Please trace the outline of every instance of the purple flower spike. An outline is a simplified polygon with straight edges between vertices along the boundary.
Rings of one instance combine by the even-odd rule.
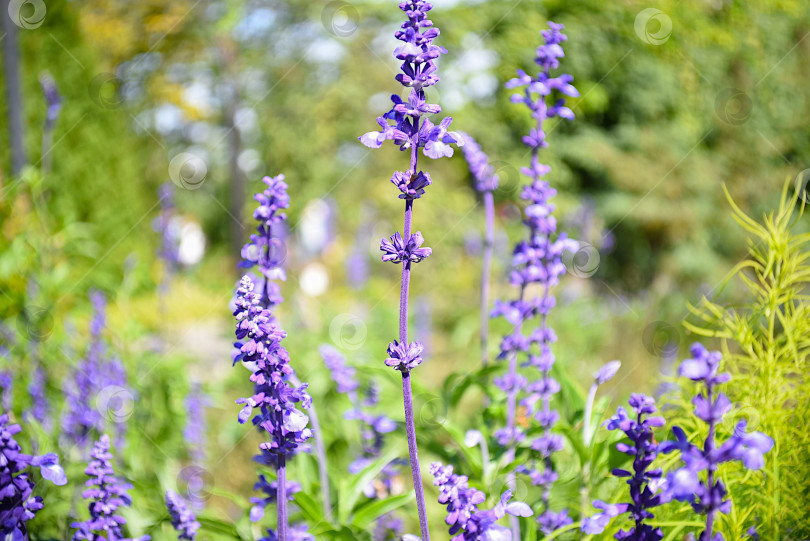
[[[189,509],[185,501],[177,494],[168,490],[165,494],[165,501],[171,520],[172,525],[179,534],[179,539],[183,539],[189,541],[196,541],[196,531],[200,528],[200,524],[196,519],[194,513]]]
[[[489,319],[488,315],[490,303],[490,283],[491,267],[494,239],[494,225],[495,215],[493,191],[498,187],[498,177],[490,163],[489,159],[478,144],[469,134],[461,133],[464,143],[462,150],[474,181],[475,190],[480,193],[483,199],[485,212],[485,224],[480,301],[481,321],[480,337],[482,354],[482,361],[485,366],[489,361]]]
[[[694,415],[708,425],[708,434],[706,440],[699,447],[690,443],[684,431],[678,427],[672,427],[675,440],[662,443],[659,450],[664,453],[678,451],[685,466],[667,475],[664,497],[689,502],[697,513],[706,515],[706,526],[699,536],[700,541],[722,539],[722,534],[713,532],[715,515],[719,512],[725,514],[731,511],[731,500],[726,499],[727,490],[723,482],[716,476],[719,464],[734,461],[740,461],[746,469],[755,470],[763,468],[765,464],[764,455],[772,449],[774,442],[770,437],[759,432],[746,433],[746,420],[738,422],[731,437],[722,443],[716,441],[716,428],[731,408],[731,403],[727,396],[716,389],[716,385],[729,381],[729,373],[718,373],[722,357],[719,351],[711,352],[697,342],[689,349],[693,357],[682,361],[678,374],[702,385],[701,392],[693,399]],[[700,479],[702,471],[706,471],[705,480]]]
[[[82,540],[95,541],[102,535],[109,541],[130,541],[121,533],[121,528],[127,521],[116,513],[119,507],[131,505],[132,501],[127,491],[132,487],[125,483],[121,483],[114,475],[112,464],[113,456],[110,451],[110,439],[105,433],[95,444],[91,454],[92,458],[85,472],[90,478],[85,484],[89,488],[83,492],[83,498],[90,500],[89,507],[90,518],[86,521],[72,523],[70,527],[78,529],[73,536],[73,540]],[[150,536],[142,536],[132,541],[147,541]]]
[[[260,307],[260,295],[254,292],[254,283],[245,275],[240,283],[234,315],[237,321],[236,334],[238,341],[235,345],[240,351],[236,360],[255,366],[251,379],[256,386],[254,396],[236,401],[244,406],[239,420],[244,423],[254,410],[256,414],[252,423],[259,426],[272,438],[269,442],[261,444],[261,448],[274,455],[290,455],[301,444],[311,437],[311,431],[306,426],[308,417],[295,407],[300,402],[306,409],[312,400],[306,392],[306,384],[297,387],[290,384],[288,379],[293,373],[289,363],[289,355],[280,342],[287,334],[278,327],[278,323],[269,311]]]
[[[331,376],[336,385],[338,393],[350,394],[356,398],[356,392],[360,385],[356,378],[356,369],[346,364],[344,357],[333,347],[324,344],[320,348],[320,353],[326,366],[330,371]]]
[[[523,140],[531,152],[530,166],[521,170],[531,181],[523,187],[520,197],[528,203],[523,214],[527,231],[526,239],[518,242],[513,251],[510,281],[519,291],[514,300],[496,303],[491,315],[504,317],[514,329],[502,339],[498,358],[508,360],[508,377],[500,379],[507,396],[506,426],[497,432],[499,442],[507,448],[508,456],[514,458],[519,429],[516,425],[518,403],[526,409],[526,414],[542,427],[542,435],[531,442],[532,459],[517,472],[528,475],[534,484],[542,487],[542,512],[536,520],[544,535],[572,522],[565,511],[556,512],[551,509],[549,498],[552,486],[557,479],[551,455],[562,448],[562,439],[551,432],[559,416],[552,406],[553,399],[560,387],[550,374],[556,359],[550,347],[557,338],[548,324],[548,315],[557,302],[550,290],[558,284],[560,276],[566,272],[562,259],[563,251],[577,244],[558,232],[552,199],[556,192],[544,178],[551,168],[539,162],[539,151],[548,146],[543,122],[555,116],[570,118],[564,105],[565,95],[576,95],[569,75],[552,76],[551,70],[559,68],[559,58],[564,55],[560,44],[567,38],[560,32],[562,25],[549,23],[550,30],[542,32],[545,43],[538,48],[535,61],[541,70],[535,77],[519,70],[517,78],[507,83],[507,88],[523,87],[523,93],[515,96],[512,101],[526,105],[536,123]],[[535,368],[537,379],[523,386],[511,384],[518,381],[518,366]],[[479,156],[473,160],[479,175],[485,178],[490,173]],[[512,520],[512,537],[520,537],[519,523]],[[539,295],[528,299],[527,292],[535,289],[532,284],[538,285]],[[550,106],[549,101],[555,92],[559,99]],[[513,474],[508,480],[509,486],[514,487],[515,479]],[[540,320],[533,329],[529,326],[535,317]]]
[[[254,395],[236,401],[244,405],[238,416],[239,423],[244,423],[253,415],[252,423],[269,436],[270,440],[259,444],[262,454],[256,459],[264,464],[275,466],[277,475],[276,496],[279,537],[283,540],[294,539],[295,529],[288,529],[286,463],[288,458],[303,446],[312,436],[309,417],[297,408],[299,402],[304,409],[310,409],[312,400],[306,391],[307,384],[299,384],[291,365],[289,354],[281,344],[286,335],[273,315],[263,304],[271,305],[267,297],[254,291],[254,282],[245,275],[240,282],[235,301],[236,335],[237,341],[234,345],[238,350],[233,362],[242,362],[251,368],[252,374],[250,378],[254,385]],[[276,184],[268,184],[278,192],[287,189]],[[278,193],[269,193],[265,190],[266,197],[278,197]],[[266,276],[265,285],[269,282]]]
[[[488,156],[484,153],[479,145],[473,137],[466,133],[461,132],[460,134],[464,141],[462,151],[467,162],[474,181],[474,187],[479,193],[491,192],[497,189],[499,178],[489,161]]]
[[[453,474],[453,466],[445,466],[437,462],[430,465],[430,472],[434,477],[434,485],[439,487],[440,493],[438,501],[447,507],[446,524],[450,527],[449,533],[454,536],[451,541],[512,541],[512,533],[507,529],[496,522],[508,514],[517,517],[528,517],[533,515],[532,508],[523,502],[510,502],[512,491],[505,492],[496,506],[488,510],[479,510],[478,506],[486,500],[485,494],[469,486],[467,476]]]
[[[428,174],[418,170],[419,148],[423,149],[423,155],[430,158],[451,157],[454,151],[452,145],[463,146],[463,139],[460,134],[449,130],[453,118],[447,116],[436,124],[426,117],[441,112],[440,105],[428,103],[425,89],[439,81],[435,59],[448,51],[433,43],[440,33],[427,16],[433,5],[423,0],[406,0],[398,5],[408,18],[394,34],[401,43],[392,54],[402,62],[396,80],[410,91],[406,100],[395,94],[391,96],[392,108],[376,120],[381,130],[362,135],[359,139],[368,148],[380,148],[385,141],[391,141],[403,151],[410,151],[410,163],[405,173],[396,172],[390,180],[399,189],[398,197],[405,200],[405,216],[402,236],[398,232],[381,242],[382,260],[402,264],[400,304],[399,339],[389,349],[388,365],[397,367],[401,371],[403,386],[403,397],[411,470],[415,491],[422,541],[429,541],[429,530],[419,466],[410,372],[421,360],[418,356],[409,358],[407,352],[398,345],[408,345],[408,309],[411,266],[432,254],[431,249],[421,247],[423,240],[421,233],[412,231],[414,201],[425,195],[425,190],[432,182]]]
[[[44,508],[42,497],[32,495],[35,485],[27,471],[31,467],[39,467],[43,477],[61,487],[68,482],[64,471],[59,464],[58,456],[52,453],[40,456],[25,455],[14,436],[22,431],[19,424],[11,424],[7,413],[2,413],[0,419],[0,535],[9,536],[13,540],[27,540],[27,522],[33,519],[38,511]]]
[[[605,424],[609,430],[622,430],[632,445],[623,442],[616,445],[617,450],[633,457],[633,472],[615,468],[612,475],[626,479],[630,489],[630,503],[610,504],[597,500],[593,502],[593,506],[602,511],[584,519],[581,528],[584,533],[591,534],[602,533],[612,519],[624,513],[629,513],[633,526],[627,530],[621,530],[615,535],[616,539],[630,541],[658,541],[664,537],[661,530],[643,522],[654,517],[650,510],[664,502],[662,495],[657,493],[662,480],[662,470],[649,468],[659,452],[659,446],[654,439],[653,428],[663,426],[664,420],[660,417],[644,417],[657,411],[653,398],[640,394],[633,394],[628,402],[634,413],[632,417],[624,407],[619,407],[615,416],[608,420]]]
[[[621,367],[621,362],[617,360],[607,363],[598,370],[594,375],[594,379],[597,385],[602,385],[606,383],[613,378]]]
[[[409,18],[394,36],[404,43],[394,51],[394,56],[403,62],[400,67],[402,72],[395,77],[398,82],[411,90],[406,101],[395,95],[391,97],[393,105],[390,111],[376,120],[382,129],[378,132],[369,132],[358,138],[368,148],[378,148],[387,140],[391,140],[403,150],[424,148],[424,155],[431,158],[450,157],[453,153],[452,144],[463,146],[463,136],[447,130],[453,118],[447,117],[436,126],[424,116],[441,112],[440,105],[428,103],[424,90],[438,82],[437,68],[434,60],[448,51],[432,42],[441,33],[426,16],[432,8],[432,4],[419,0],[410,0],[399,5]]]
[[[242,247],[240,268],[257,267],[262,276],[261,283],[257,284],[262,294],[262,305],[268,307],[278,304],[283,300],[278,293],[277,287],[271,280],[286,280],[286,272],[283,266],[286,258],[286,250],[281,236],[286,222],[286,215],[282,211],[288,208],[290,200],[283,174],[272,177],[264,177],[262,180],[267,187],[261,192],[255,194],[254,198],[259,204],[252,215],[259,224],[255,234],[250,235],[250,241]]]

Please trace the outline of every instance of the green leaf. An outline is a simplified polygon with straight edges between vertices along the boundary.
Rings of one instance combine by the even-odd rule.
[[[371,523],[381,516],[393,510],[403,506],[409,503],[415,498],[415,494],[411,492],[406,494],[399,495],[380,500],[375,500],[360,507],[354,515],[352,522],[353,525],[363,530],[367,529]]]
[[[317,523],[324,520],[322,508],[317,501],[306,493],[302,491],[296,493],[293,498],[293,500],[299,507],[308,522],[313,523]]]
[[[348,523],[348,519],[363,491],[363,489],[377,477],[385,466],[400,455],[400,450],[396,448],[391,448],[386,453],[360,472],[359,474],[354,476],[348,485],[342,484],[339,490],[338,499],[338,519],[340,524]]]
[[[238,531],[234,525],[219,519],[211,518],[202,516],[198,516],[197,519],[200,524],[200,529],[204,531],[226,535],[233,538],[241,538]]]

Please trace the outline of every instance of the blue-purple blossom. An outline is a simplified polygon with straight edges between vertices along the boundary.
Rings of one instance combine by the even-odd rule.
[[[88,505],[90,518],[84,521],[71,523],[71,527],[77,529],[73,536],[73,540],[80,540],[97,541],[102,538],[111,541],[128,541],[122,532],[121,527],[126,524],[126,520],[116,513],[118,508],[131,505],[132,501],[128,493],[131,485],[121,482],[114,474],[112,463],[113,456],[110,450],[110,439],[105,433],[95,444],[91,454],[91,459],[85,472],[91,478],[85,483],[88,488],[82,494],[83,498],[90,501]],[[150,536],[142,536],[133,541],[147,541]]]
[[[197,531],[200,527],[200,523],[196,519],[195,515],[189,508],[185,501],[176,493],[170,490],[165,492],[165,503],[170,516],[172,525],[179,534],[179,539],[184,539],[188,541],[195,541]]]
[[[465,141],[462,147],[462,152],[467,162],[474,181],[474,187],[479,193],[492,192],[498,188],[499,178],[489,161],[488,157],[482,150],[474,138],[465,132],[459,132]]]
[[[298,524],[294,524],[289,527],[286,537],[288,541],[315,541],[315,537],[308,532],[308,526],[302,522]],[[274,530],[268,528],[267,532],[267,536],[260,539],[259,541],[278,541],[279,538]]]
[[[207,428],[206,419],[206,409],[210,404],[209,398],[202,390],[200,384],[195,382],[192,385],[190,390],[185,399],[186,421],[183,431],[183,435],[189,450],[189,454],[193,461],[199,464],[205,463],[206,458],[206,448],[207,444],[206,433]]]
[[[41,424],[47,431],[51,424],[51,418],[48,400],[46,392],[47,376],[41,364],[38,361],[32,372],[28,387],[28,393],[31,398],[31,407],[24,414],[24,418],[32,418]]]
[[[507,426],[497,431],[496,436],[501,445],[513,446],[524,438],[523,431],[515,424],[518,394],[526,393],[520,402],[529,416],[539,423],[544,432],[529,444],[537,456],[517,470],[530,476],[533,484],[542,487],[542,511],[537,520],[542,532],[546,534],[570,522],[565,512],[556,513],[550,510],[549,498],[551,487],[557,478],[551,458],[553,453],[562,449],[562,438],[551,431],[559,416],[551,407],[552,398],[559,390],[559,384],[550,374],[555,358],[550,346],[557,338],[547,322],[547,315],[557,302],[550,292],[566,269],[562,262],[563,251],[577,246],[563,234],[556,234],[555,206],[549,201],[557,193],[543,177],[550,171],[550,167],[539,162],[539,150],[548,146],[543,128],[545,120],[557,116],[571,120],[573,116],[565,105],[565,96],[577,96],[569,75],[552,76],[550,71],[559,67],[558,59],[564,55],[561,44],[567,37],[560,32],[564,26],[549,22],[550,29],[542,32],[545,43],[538,48],[535,61],[541,71],[534,77],[519,70],[517,78],[507,83],[508,88],[525,87],[523,93],[513,97],[512,102],[526,104],[537,124],[523,140],[532,153],[530,167],[522,168],[522,173],[530,177],[531,182],[522,189],[521,198],[527,201],[524,223],[528,229],[527,239],[519,242],[514,248],[509,282],[520,290],[517,299],[496,303],[491,315],[503,317],[514,326],[513,331],[502,339],[499,358],[509,360],[509,373],[495,382],[507,395]],[[539,379],[530,382],[518,375],[518,356],[526,357],[523,366],[532,367],[539,372]],[[533,284],[540,286],[540,296],[532,298],[526,298],[527,289]],[[539,325],[530,331],[525,328],[530,319],[540,318]],[[547,99],[554,92],[562,96],[551,106],[547,105]]]
[[[325,344],[319,350],[336,386],[337,391],[348,396],[353,406],[344,415],[347,420],[358,420],[361,424],[362,452],[349,466],[349,473],[358,474],[381,456],[385,442],[385,435],[395,430],[397,426],[395,422],[386,416],[373,414],[368,411],[379,403],[378,389],[374,381],[370,381],[366,387],[363,398],[359,397],[360,383],[356,378],[356,370],[347,364],[344,357],[335,349]],[[363,488],[364,494],[369,498],[383,497],[393,491],[394,480],[399,474],[400,460],[394,460],[385,466],[378,477]]]
[[[445,519],[446,524],[450,527],[449,531],[450,535],[454,535],[463,530],[471,516],[478,510],[477,506],[487,500],[483,492],[469,486],[467,476],[454,474],[452,465],[445,466],[435,461],[430,467],[430,471],[434,478],[433,484],[439,488],[440,493],[438,499],[439,503],[447,507],[447,515]]]
[[[11,411],[13,399],[13,376],[10,370],[5,370],[0,373],[0,406],[2,406],[3,410],[7,412]]]
[[[523,502],[509,502],[512,495],[511,491],[506,491],[494,508],[487,510],[479,510],[479,506],[487,499],[483,492],[469,486],[467,477],[453,473],[453,467],[436,462],[429,467],[434,479],[434,485],[439,487],[440,493],[438,501],[447,507],[446,523],[449,527],[449,533],[454,536],[451,541],[512,541],[512,535],[510,530],[496,523],[507,514],[514,516],[527,517],[534,515],[532,509]]]
[[[422,361],[421,355],[424,349],[422,343],[418,341],[414,341],[409,344],[400,343],[395,339],[388,347],[387,352],[389,357],[385,359],[385,364],[402,372],[407,372],[418,366]]]
[[[423,148],[424,155],[434,159],[452,156],[453,152],[451,144],[463,145],[463,139],[459,134],[448,130],[452,120],[451,116],[444,118],[436,125],[428,119],[427,115],[440,113],[441,109],[439,105],[427,103],[424,89],[437,83],[439,79],[434,59],[447,52],[444,48],[433,44],[433,40],[441,33],[426,16],[433,6],[429,3],[421,0],[413,0],[400,3],[400,7],[406,14],[408,19],[394,36],[404,43],[394,51],[394,56],[403,62],[400,67],[401,71],[395,78],[405,87],[411,89],[406,101],[397,95],[392,95],[393,109],[376,119],[380,127],[380,132],[369,132],[358,138],[368,148],[378,148],[387,140],[391,140],[403,150],[409,150],[413,147]],[[416,175],[415,170],[406,176]]]
[[[45,72],[40,75],[39,79],[47,109],[45,122],[47,130],[52,130],[61,110],[63,100],[62,96],[59,92],[54,78],[49,73]]]
[[[609,430],[621,430],[632,444],[618,443],[616,447],[618,451],[633,457],[632,472],[619,468],[613,469],[613,475],[622,478],[627,478],[631,500],[629,503],[609,504],[598,500],[592,503],[600,512],[583,520],[582,531],[587,534],[595,534],[602,533],[612,518],[624,513],[629,513],[633,526],[627,530],[621,529],[614,537],[619,540],[632,541],[660,541],[663,537],[663,531],[643,522],[654,517],[651,509],[667,501],[659,491],[662,481],[662,469],[649,469],[658,454],[659,446],[654,437],[653,429],[664,425],[665,421],[661,416],[649,417],[657,411],[654,399],[642,394],[632,394],[629,403],[633,411],[632,415],[623,407],[619,407],[615,416],[608,420],[605,424]]]
[[[307,409],[312,401],[306,391],[306,384],[297,387],[290,384],[289,377],[294,373],[289,363],[289,354],[280,342],[286,335],[270,311],[260,306],[260,295],[254,292],[254,284],[247,275],[241,280],[237,295],[235,312],[237,341],[234,346],[240,351],[235,360],[252,367],[253,372],[250,378],[255,385],[255,395],[240,399],[236,403],[244,405],[239,414],[239,423],[245,423],[254,412],[253,424],[262,428],[270,437],[270,441],[262,443],[259,448],[272,455],[290,455],[313,434],[307,426],[309,418],[295,406],[300,402]]]
[[[106,299],[100,291],[92,291],[90,297],[93,313],[90,325],[90,339],[88,348],[84,358],[80,360],[75,369],[72,380],[66,390],[66,407],[62,420],[62,434],[70,441],[84,448],[94,439],[95,435],[104,432],[105,421],[96,404],[96,397],[106,384],[105,372],[106,348],[101,334],[106,326]]]
[[[259,475],[259,479],[254,486],[254,490],[259,491],[264,493],[264,497],[251,497],[250,500],[253,505],[249,514],[251,522],[256,522],[262,519],[264,515],[266,506],[277,503],[278,481],[268,481],[264,475]],[[287,481],[286,486],[286,493],[288,501],[292,501],[295,493],[301,492],[301,485],[296,482]]]
[[[272,280],[286,280],[286,272],[283,266],[286,253],[281,237],[286,217],[283,210],[288,208],[290,200],[283,174],[272,177],[265,177],[261,180],[268,186],[263,191],[255,194],[254,198],[259,204],[252,215],[259,223],[254,234],[250,235],[250,241],[242,247],[240,268],[257,267],[262,276],[262,281],[257,285],[261,291],[263,306],[268,307],[282,302],[277,285]]]
[[[44,507],[41,496],[33,496],[34,483],[30,476],[29,468],[39,468],[43,478],[61,486],[67,484],[67,479],[56,454],[50,453],[39,456],[25,455],[14,436],[22,431],[20,425],[10,423],[8,414],[4,413],[0,415],[0,537],[14,541],[27,541],[27,522],[34,518],[36,513]]]
[[[660,444],[660,451],[665,454],[677,450],[685,466],[667,475],[666,480],[665,496],[690,503],[695,512],[706,516],[706,526],[699,536],[699,541],[723,541],[722,534],[713,532],[714,519],[717,512],[728,514],[731,509],[731,500],[726,499],[727,490],[723,482],[717,476],[718,465],[738,460],[748,470],[758,470],[764,467],[764,455],[772,449],[774,441],[762,432],[746,432],[746,420],[738,421],[730,438],[721,443],[716,441],[716,430],[725,415],[731,408],[731,402],[724,393],[717,391],[716,386],[730,380],[730,374],[718,372],[722,357],[719,351],[709,352],[701,343],[694,343],[690,350],[692,357],[682,361],[678,374],[702,385],[701,391],[692,400],[694,414],[708,426],[708,435],[701,446],[692,445],[681,427],[673,427],[674,440]],[[706,471],[705,478],[701,479],[702,471]]]
[[[340,393],[356,397],[356,392],[360,385],[356,378],[356,369],[346,363],[344,357],[333,347],[326,345],[321,345],[320,352],[324,363],[329,370],[332,378],[336,385],[336,390]]]
[[[408,261],[416,263],[428,257],[432,254],[431,248],[420,246],[424,243],[424,239],[420,231],[415,231],[406,243],[398,231],[388,239],[382,239],[380,249],[383,252],[382,261],[389,261],[393,263],[400,263],[404,261]]]
[[[414,173],[409,174],[397,171],[392,177],[391,181],[401,192],[399,196],[400,199],[419,199],[425,192],[425,188],[432,184],[432,181],[429,174],[425,172]]]
[[[389,512],[379,517],[376,522],[372,535],[372,541],[398,541],[401,539],[404,527],[403,521],[391,512]]]
[[[607,363],[600,368],[594,375],[594,380],[597,385],[603,385],[613,378],[621,367],[621,361],[615,360]]]

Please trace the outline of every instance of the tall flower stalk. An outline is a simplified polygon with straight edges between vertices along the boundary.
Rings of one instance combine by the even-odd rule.
[[[126,520],[115,512],[121,507],[131,505],[132,501],[128,493],[131,485],[121,482],[114,474],[112,463],[113,456],[110,450],[110,438],[105,434],[96,442],[91,453],[91,459],[85,472],[91,478],[85,483],[88,489],[84,491],[83,497],[89,501],[88,507],[90,516],[88,520],[72,523],[71,527],[76,529],[73,536],[73,541],[82,540],[94,541],[105,538],[109,541],[130,541],[121,531],[121,527],[126,524]],[[131,541],[148,541],[151,536],[145,535]]]
[[[235,314],[236,320],[236,347],[240,350],[234,362],[242,362],[252,370],[251,380],[255,386],[253,395],[236,401],[244,405],[238,416],[240,423],[245,423],[253,414],[252,422],[266,433],[270,439],[260,445],[261,453],[260,462],[275,466],[277,475],[277,530],[275,534],[282,541],[286,541],[288,528],[287,501],[287,461],[297,448],[313,435],[307,425],[310,419],[295,406],[299,403],[306,409],[311,405],[311,399],[306,392],[306,384],[294,386],[289,379],[294,373],[289,363],[289,354],[281,344],[286,335],[271,312],[261,306],[261,295],[254,291],[254,284],[248,276],[244,276],[237,291]]]
[[[284,301],[277,282],[286,280],[286,271],[284,267],[286,256],[282,235],[286,225],[286,215],[283,211],[289,207],[290,200],[284,174],[273,177],[266,176],[261,180],[267,187],[262,191],[255,194],[254,198],[259,204],[252,215],[258,223],[256,231],[242,249],[242,260],[239,264],[240,268],[250,268],[255,266],[261,273],[259,288],[260,305],[268,310]],[[310,402],[309,415],[315,438],[315,450],[317,455],[324,512],[327,519],[331,521],[332,513],[326,455],[319,422],[315,405]],[[293,370],[288,378],[291,384],[296,387],[302,386]]]
[[[421,363],[422,344],[418,341],[408,343],[408,311],[409,289],[412,265],[431,255],[431,248],[421,248],[424,240],[420,231],[412,232],[414,201],[422,196],[432,181],[428,173],[418,170],[419,149],[423,148],[424,155],[434,159],[453,156],[452,144],[464,145],[460,134],[447,131],[453,119],[447,116],[436,126],[426,116],[441,112],[440,105],[427,103],[425,89],[439,82],[435,60],[447,50],[432,43],[440,32],[426,14],[432,9],[431,3],[421,0],[400,2],[399,7],[408,17],[394,36],[403,43],[394,50],[394,57],[403,62],[396,80],[410,91],[407,101],[396,95],[392,95],[393,109],[376,119],[382,131],[366,133],[358,139],[369,148],[378,148],[387,140],[393,141],[401,150],[410,152],[410,165],[407,171],[394,173],[390,181],[400,190],[399,198],[405,201],[404,229],[402,235],[398,232],[381,242],[382,260],[402,265],[399,311],[399,337],[389,345],[386,365],[401,371],[404,408],[411,469],[416,497],[422,540],[429,541],[429,531],[418,454],[413,407],[411,370]]]
[[[727,514],[731,509],[731,500],[726,499],[727,489],[718,475],[718,465],[737,460],[748,470],[759,470],[765,465],[764,455],[773,448],[774,442],[770,437],[760,432],[746,433],[746,420],[739,421],[735,427],[732,436],[722,443],[717,442],[717,428],[732,405],[728,397],[717,389],[718,385],[729,381],[731,377],[729,373],[718,373],[721,357],[718,351],[710,352],[698,342],[691,346],[692,357],[682,362],[679,369],[679,375],[702,384],[703,388],[692,400],[695,416],[705,423],[708,429],[706,438],[701,447],[691,444],[680,427],[673,427],[674,441],[665,442],[660,445],[661,452],[666,453],[678,450],[684,466],[668,475],[665,492],[668,497],[689,502],[697,513],[705,515],[705,527],[697,541],[723,541],[723,535],[714,531],[717,512]],[[702,471],[706,471],[704,479],[700,479]]]
[[[512,96],[512,101],[528,107],[536,124],[522,140],[531,150],[531,166],[521,169],[532,181],[523,188],[521,197],[528,202],[524,222],[528,229],[528,236],[514,247],[510,283],[519,290],[517,298],[506,302],[496,301],[492,315],[503,317],[514,326],[513,331],[502,340],[499,358],[508,360],[508,373],[494,382],[507,396],[507,411],[506,426],[496,432],[497,441],[507,449],[509,456],[514,457],[516,447],[526,438],[523,430],[516,425],[517,399],[522,392],[527,393],[521,402],[527,416],[535,419],[543,430],[542,435],[531,442],[530,446],[535,455],[529,463],[518,470],[529,475],[533,484],[542,487],[542,510],[537,520],[542,532],[548,533],[570,522],[566,512],[552,512],[550,506],[550,491],[557,477],[551,457],[553,453],[562,449],[562,438],[551,431],[559,416],[551,407],[551,400],[561,387],[550,374],[555,358],[550,346],[557,338],[547,322],[548,314],[555,305],[555,298],[550,292],[566,269],[561,260],[564,249],[576,249],[576,243],[557,233],[554,205],[549,201],[557,193],[544,178],[551,168],[541,163],[538,157],[540,149],[548,146],[543,126],[547,119],[558,117],[572,121],[573,113],[565,104],[565,96],[577,96],[579,92],[571,85],[572,77],[566,74],[553,77],[550,72],[559,68],[559,60],[564,54],[561,44],[567,37],[560,32],[564,26],[549,22],[550,29],[542,32],[545,43],[538,48],[535,60],[541,71],[533,78],[520,69],[517,77],[506,84],[507,88],[524,87],[523,92]],[[518,372],[518,357],[526,358],[522,365],[533,367],[540,377],[530,382]],[[539,325],[526,335],[525,325],[534,318],[539,318]],[[514,539],[520,537],[518,520],[513,520],[512,531]],[[550,107],[546,101],[553,92],[561,97]],[[534,285],[540,288],[539,296],[530,296]],[[509,481],[513,487],[516,480],[512,476]]]
[[[489,361],[488,343],[489,329],[489,322],[490,284],[492,257],[494,245],[494,225],[495,213],[493,192],[498,186],[499,179],[489,162],[489,158],[481,149],[478,143],[468,134],[462,132],[461,134],[464,139],[462,150],[474,180],[474,188],[481,195],[484,204],[485,222],[485,229],[482,259],[482,272],[480,294],[480,315],[481,319],[480,338],[482,353],[482,363],[486,366]]]
[[[633,524],[628,530],[621,530],[614,535],[615,539],[627,541],[659,541],[664,537],[661,529],[644,523],[645,520],[654,518],[651,509],[665,502],[666,498],[658,492],[662,482],[662,469],[649,469],[658,454],[659,446],[654,437],[653,428],[664,426],[665,421],[662,416],[648,417],[657,411],[653,398],[640,394],[633,394],[629,400],[634,416],[623,407],[619,407],[616,415],[605,423],[609,430],[622,430],[632,445],[621,442],[616,445],[618,451],[633,457],[632,472],[618,468],[613,470],[613,475],[627,479],[631,499],[630,503],[610,504],[597,500],[592,503],[600,512],[583,520],[582,532],[592,535],[602,533],[612,519],[623,513],[629,513]]]

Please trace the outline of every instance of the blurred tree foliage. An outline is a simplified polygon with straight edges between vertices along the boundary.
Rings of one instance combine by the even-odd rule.
[[[437,2],[433,17],[450,52],[442,61],[443,81],[437,86],[438,98],[456,119],[456,124],[480,138],[508,181],[498,197],[502,205],[515,199],[516,170],[524,162],[519,138],[530,122],[509,101],[502,84],[518,67],[531,68],[531,55],[547,18],[565,23],[569,36],[565,65],[583,94],[575,103],[578,122],[554,129],[552,163],[562,211],[571,210],[580,195],[590,194],[617,247],[598,272],[611,284],[634,290],[651,287],[664,295],[680,284],[715,283],[720,262],[741,256],[742,240],[721,209],[723,181],[744,207],[758,212],[777,196],[778,187],[761,181],[795,175],[810,161],[810,142],[802,124],[810,109],[803,76],[810,62],[810,6],[803,1],[663,3],[651,15],[645,2],[609,4],[588,0],[577,2]],[[152,1],[90,0],[79,3],[50,1],[42,27],[20,31],[28,153],[36,164],[44,109],[35,75],[46,69],[52,72],[66,100],[55,136],[53,175],[45,180],[48,210],[60,222],[92,223],[99,247],[122,241],[103,264],[117,266],[132,249],[127,241],[149,226],[147,220],[139,221],[156,202],[155,187],[167,178],[170,158],[190,148],[208,164],[205,184],[182,201],[185,208],[201,217],[214,244],[224,240],[234,218],[221,209],[230,205],[228,162],[236,159],[247,178],[284,171],[290,180],[294,199],[303,200],[329,193],[340,204],[342,224],[353,231],[359,213],[352,212],[358,201],[371,198],[387,211],[387,181],[393,154],[383,150],[370,157],[354,138],[375,126],[373,119],[386,107],[384,96],[398,87],[391,79],[396,65],[390,54],[398,12],[388,2],[226,1]],[[438,182],[458,190],[467,181],[462,162],[437,165]],[[235,126],[242,138],[238,156],[229,156],[227,108],[235,104]],[[0,141],[3,170],[8,172],[7,132],[3,129]],[[4,179],[4,193],[16,179]]]

